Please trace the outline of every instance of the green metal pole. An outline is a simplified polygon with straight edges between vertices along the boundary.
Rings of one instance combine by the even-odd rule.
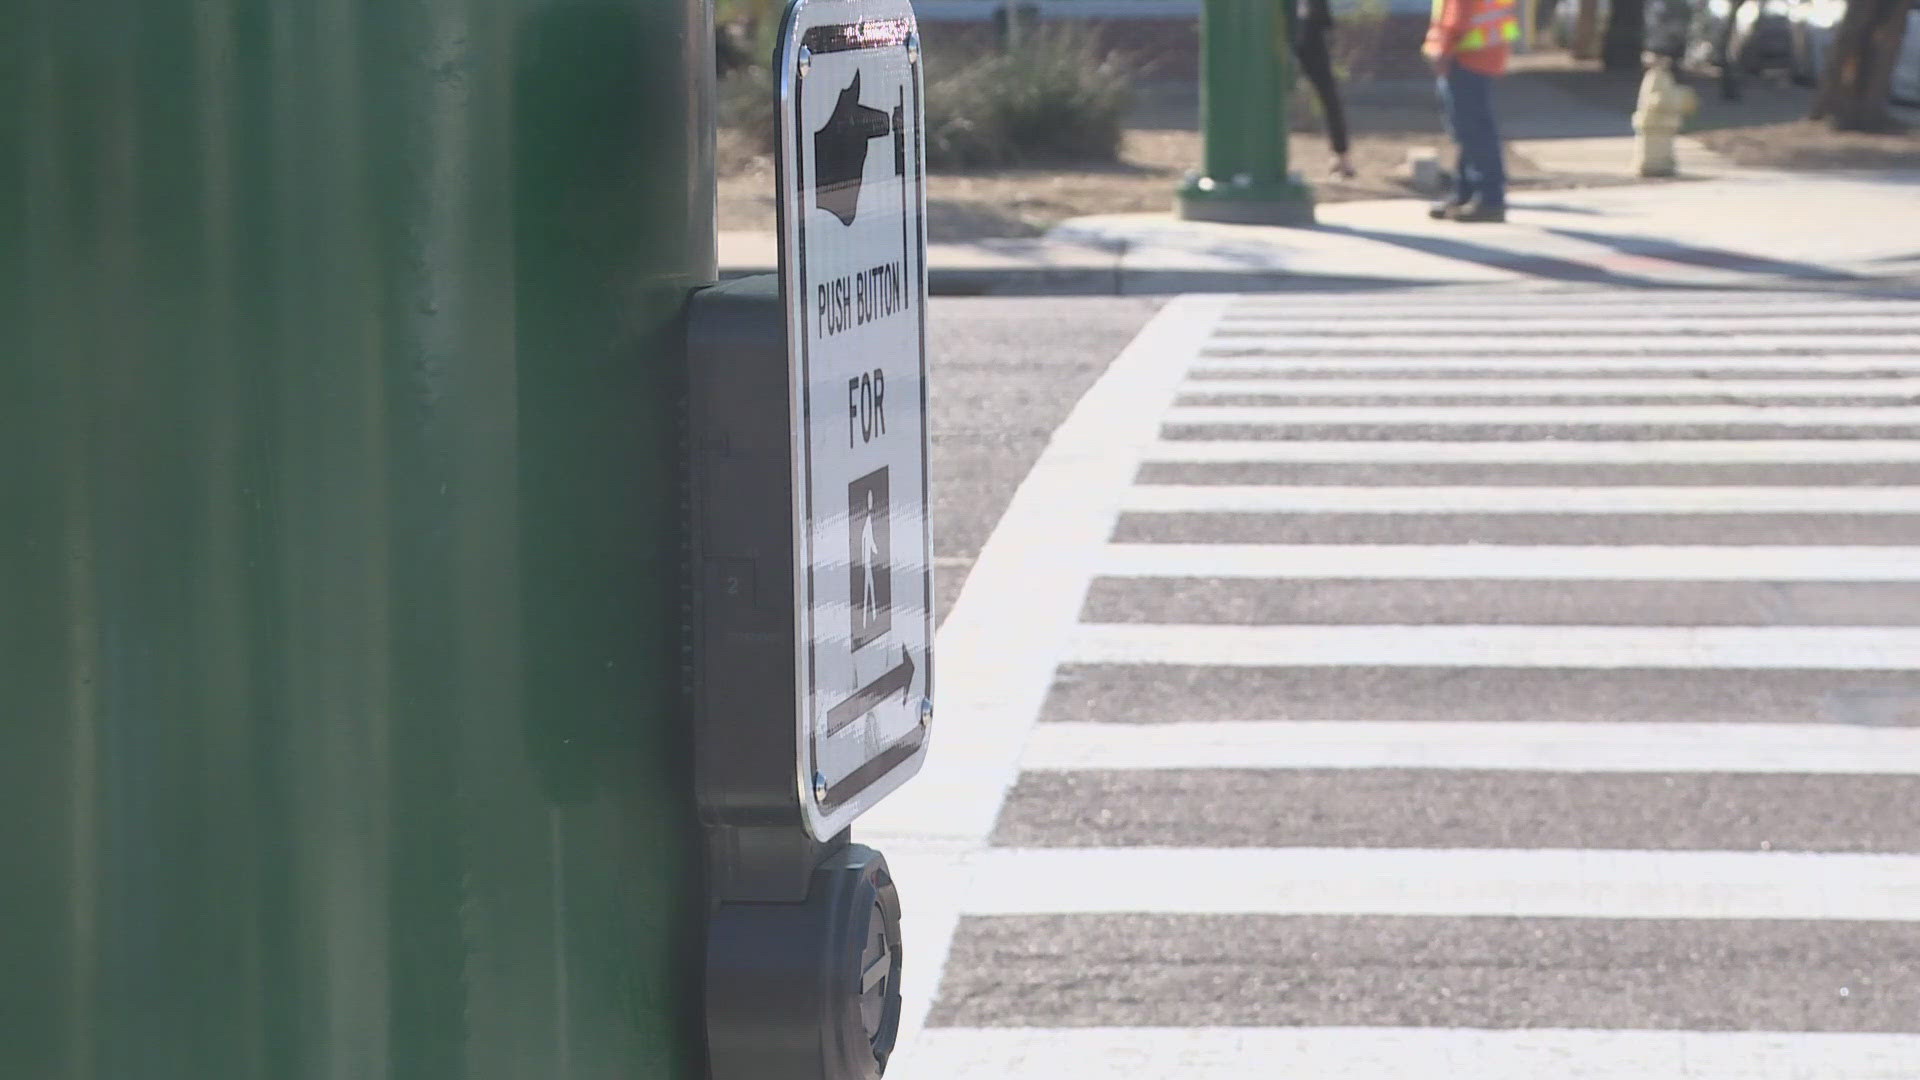
[[[1248,224],[1301,225],[1314,221],[1311,190],[1288,169],[1288,117],[1293,78],[1288,16],[1282,6],[1292,0],[1205,0],[1203,9],[1201,86],[1204,169],[1184,182],[1179,193],[1179,215],[1186,219]]]
[[[687,289],[714,277],[710,17],[703,0],[18,0],[0,45],[0,733],[0,1075],[38,1080],[626,1080],[700,1075],[698,850],[679,692],[678,320]]]

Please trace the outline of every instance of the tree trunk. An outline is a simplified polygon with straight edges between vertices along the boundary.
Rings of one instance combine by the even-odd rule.
[[[1599,54],[1598,31],[1598,0],[1578,0],[1571,51],[1576,59],[1587,60],[1595,58]]]
[[[1893,124],[1887,107],[1894,66],[1899,56],[1906,27],[1909,0],[1849,0],[1811,114],[1814,119],[1827,119],[1836,130],[1884,130]]]
[[[1639,70],[1645,42],[1645,0],[1613,0],[1601,52],[1602,67],[1606,70]]]

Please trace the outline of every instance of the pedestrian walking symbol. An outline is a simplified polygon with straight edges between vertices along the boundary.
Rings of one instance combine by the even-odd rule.
[[[849,483],[849,572],[852,645],[856,651],[890,632],[892,597],[888,468],[884,467]]]

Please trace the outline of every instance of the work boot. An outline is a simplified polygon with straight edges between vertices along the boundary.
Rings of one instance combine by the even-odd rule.
[[[1452,199],[1447,199],[1430,204],[1428,212],[1430,218],[1436,220],[1443,220],[1449,218],[1457,208],[1463,204]]]
[[[1507,219],[1504,206],[1489,206],[1476,199],[1465,203],[1450,207],[1444,216],[1448,219],[1458,222],[1503,222]]]

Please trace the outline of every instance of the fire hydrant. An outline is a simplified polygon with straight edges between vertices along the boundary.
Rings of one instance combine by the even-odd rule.
[[[1639,175],[1650,177],[1676,175],[1675,139],[1685,122],[1699,107],[1695,91],[1674,79],[1672,58],[1666,56],[1649,54],[1632,123],[1635,130],[1635,166]]]

